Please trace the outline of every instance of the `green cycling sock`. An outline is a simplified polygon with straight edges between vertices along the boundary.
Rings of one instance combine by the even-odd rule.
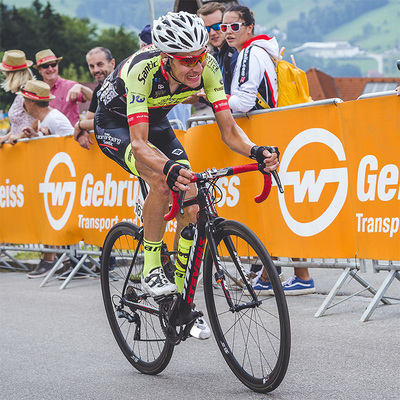
[[[143,276],[146,276],[150,271],[154,269],[162,266],[161,261],[161,250],[162,240],[157,242],[147,241],[149,240],[144,239],[144,261]]]

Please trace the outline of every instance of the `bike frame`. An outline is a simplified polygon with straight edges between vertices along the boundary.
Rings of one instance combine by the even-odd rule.
[[[180,309],[182,316],[189,315],[193,307],[193,301],[195,294],[200,271],[201,264],[206,245],[210,247],[210,252],[217,270],[216,276],[220,275],[216,280],[220,279],[230,308],[233,309],[234,305],[230,299],[229,292],[223,282],[223,274],[216,244],[214,238],[214,234],[218,224],[226,219],[219,217],[215,207],[214,200],[211,195],[212,188],[210,182],[222,177],[258,170],[259,168],[258,164],[247,164],[240,166],[208,170],[202,173],[197,173],[191,181],[196,183],[198,191],[196,198],[199,209],[197,216],[197,220],[195,234],[188,260],[184,284]],[[232,243],[226,243],[227,246],[240,271],[241,278],[248,283],[248,288],[252,287],[241,264],[240,259]],[[264,178],[264,187],[262,193],[254,199],[257,203],[262,202],[268,197],[271,187],[271,175],[265,173]],[[170,213],[165,216],[165,220],[170,220],[176,215],[179,210],[179,194],[173,193],[173,202]],[[259,303],[252,289],[251,291],[254,302],[240,306],[244,308],[254,307]],[[281,191],[280,181],[276,180]]]
[[[212,188],[211,182],[225,176],[229,176],[252,171],[257,171],[260,166],[256,163],[239,166],[208,170],[202,173],[196,173],[191,181],[196,183],[198,192],[196,198],[185,200],[185,202],[178,192],[173,192],[173,201],[170,212],[165,216],[165,220],[171,220],[176,216],[178,212],[182,213],[185,206],[192,204],[197,204],[199,208],[194,239],[190,251],[180,305],[180,313],[183,317],[183,322],[188,323],[192,317],[193,302],[199,277],[201,264],[206,246],[210,246],[211,254],[217,271],[216,274],[220,274],[222,284],[229,306],[233,309],[234,305],[230,300],[229,292],[223,283],[223,275],[216,245],[214,238],[214,234],[218,224],[226,219],[219,217],[215,207],[214,200],[211,194]],[[233,259],[235,259],[239,267],[241,278],[246,281],[253,298],[253,302],[241,305],[240,308],[245,308],[256,307],[259,303],[243,268],[240,263],[240,259],[234,248],[233,244],[226,243],[229,248]],[[159,315],[160,313],[159,309],[128,300],[124,297],[123,301],[124,305],[138,309],[152,314]],[[271,174],[264,174],[264,187],[262,193],[254,198],[258,204],[263,201],[268,197],[271,187]],[[279,190],[283,191],[279,180],[273,175],[278,185]],[[135,253],[131,267],[132,268],[138,252],[139,245]],[[141,184],[141,188],[147,193],[147,188]],[[124,287],[123,292],[124,294],[128,282],[126,281]],[[140,244],[143,239],[143,235],[141,235]]]

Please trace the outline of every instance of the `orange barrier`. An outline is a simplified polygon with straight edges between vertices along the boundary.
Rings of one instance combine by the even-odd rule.
[[[249,116],[236,120],[257,144],[279,145],[281,153],[280,176],[286,190],[282,196],[274,186],[268,201],[258,205],[252,200],[262,189],[262,177],[256,172],[222,179],[217,183],[223,192],[217,207],[222,217],[243,221],[256,232],[273,255],[287,257],[400,259],[400,217],[399,156],[400,142],[399,129],[400,99],[395,96],[387,96],[343,103],[277,111]],[[69,137],[21,142],[14,146],[4,145],[0,152],[0,242],[23,243],[42,243],[56,245],[74,244],[82,240],[89,244],[101,245],[111,224],[127,219],[139,224],[141,207],[138,182],[105,156],[94,146],[87,152]],[[199,171],[209,167],[220,167],[248,163],[249,159],[229,151],[221,140],[216,123],[196,126],[178,134],[188,152],[193,169]],[[175,222],[169,222],[166,238],[170,243],[175,227]]]

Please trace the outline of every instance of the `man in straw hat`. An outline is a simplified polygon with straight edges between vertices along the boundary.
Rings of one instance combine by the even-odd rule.
[[[46,49],[35,54],[36,63],[33,67],[38,70],[43,79],[50,87],[51,94],[55,96],[55,99],[51,101],[50,106],[62,112],[70,121],[73,126],[79,121],[79,108],[77,103],[80,102],[90,101],[93,93],[91,89],[74,81],[64,79],[59,76],[58,64],[64,57],[56,57],[52,50]]]
[[[56,97],[51,94],[49,85],[44,82],[35,80],[29,80],[21,89],[17,94],[23,96],[24,100],[24,105],[30,115],[38,119],[38,124],[39,130],[37,131],[30,127],[26,127],[23,131],[25,137],[33,137],[47,135],[58,135],[63,136],[68,135],[72,135],[73,131],[73,127],[67,117],[57,110],[49,107],[49,102]],[[40,278],[47,275],[57,262],[56,253],[48,253],[46,252],[35,269],[27,274],[28,278]]]
[[[28,80],[35,79],[30,68],[34,62],[27,60],[24,52],[20,50],[9,50],[4,53],[2,61],[0,64],[0,69],[5,76],[5,78],[1,85],[5,92],[9,92],[16,93],[22,85],[25,85]],[[14,145],[22,134],[22,129],[27,126],[33,124],[34,120],[26,111],[23,106],[24,100],[22,96],[16,96],[9,110],[9,117],[11,124],[11,129],[9,133],[0,138],[0,146],[7,141]]]
[[[29,80],[27,84],[21,87],[21,91],[16,94],[24,96],[24,105],[28,113],[38,120],[38,129],[37,133],[32,127],[27,127],[23,129],[24,134],[29,137],[48,135],[55,135],[64,136],[73,134],[73,128],[67,117],[58,110],[49,107],[49,102],[56,97],[50,93],[50,88],[48,84],[44,82],[35,80]]]

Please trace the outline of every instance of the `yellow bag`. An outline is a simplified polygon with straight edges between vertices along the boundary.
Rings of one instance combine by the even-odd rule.
[[[309,94],[309,89],[307,77],[305,72],[296,66],[293,56],[291,56],[292,60],[292,64],[284,60],[275,60],[273,59],[276,65],[276,70],[278,78],[278,96],[277,107],[285,106],[303,103],[313,101]],[[283,55],[284,47],[281,52],[281,56]]]

